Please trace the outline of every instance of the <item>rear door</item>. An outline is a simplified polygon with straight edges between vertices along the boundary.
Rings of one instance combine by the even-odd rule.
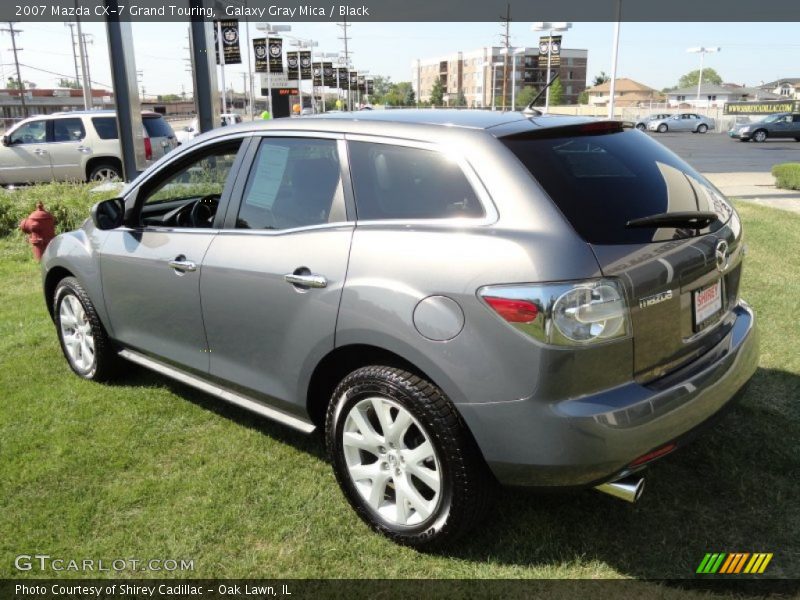
[[[634,375],[640,380],[649,381],[669,372],[710,350],[729,331],[729,311],[737,300],[741,265],[741,231],[737,215],[721,194],[705,178],[657,142],[637,131],[609,130],[603,133],[558,135],[544,139],[508,138],[505,143],[523,162],[580,235],[592,247],[604,275],[617,277],[626,289],[634,335]],[[699,211],[715,212],[718,218],[703,230],[686,227],[628,227],[630,220],[666,213]]]
[[[56,118],[52,120],[52,141],[49,145],[53,174],[54,179],[64,181],[83,181],[87,175],[84,171],[83,158],[92,151],[83,144],[86,137],[86,131],[82,120],[79,116],[69,118]]]
[[[336,320],[347,268],[351,240],[354,229],[349,190],[344,141],[333,136],[288,137],[284,135],[263,137],[252,147],[253,155],[249,173],[238,178],[236,196],[241,198],[240,205],[231,204],[223,230],[213,240],[204,259],[201,286],[203,314],[211,358],[210,374],[269,397],[271,402],[293,412],[303,412],[305,385],[314,365],[333,348]]]

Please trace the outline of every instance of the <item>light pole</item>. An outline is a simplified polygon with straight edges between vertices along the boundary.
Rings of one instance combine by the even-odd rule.
[[[309,50],[310,53],[314,47],[318,46],[318,42],[308,39],[303,39],[292,36],[285,36],[290,38],[293,40],[292,45],[296,47],[300,50]],[[302,92],[302,65],[299,60],[299,51],[298,53],[298,89],[300,101],[300,116],[302,116],[303,107]],[[315,112],[313,89],[313,60],[312,58],[311,103],[312,114]]]
[[[554,32],[563,32],[568,30],[572,27],[572,22],[535,22],[531,28],[534,31],[548,31],[549,40],[548,38],[547,67],[547,84],[545,100],[545,113],[547,113],[549,108],[551,73],[552,51],[552,37]]]
[[[326,112],[325,99],[325,92],[324,63],[324,59],[329,58],[338,58],[338,53],[318,53],[315,58],[319,60],[318,64],[320,68],[320,78],[322,90],[322,113]],[[313,88],[313,68],[314,60],[312,57],[312,90]]]
[[[291,31],[291,25],[272,25],[268,23],[260,23],[255,26],[258,30],[263,31],[267,38],[266,40],[268,53],[267,68],[267,80],[268,102],[270,116],[273,117],[273,109],[271,83],[271,71],[269,63],[269,36],[282,32],[286,32]]]
[[[621,8],[622,0],[617,0],[616,5],[616,18],[614,30],[614,34],[612,52],[612,63],[608,109],[608,119],[614,119],[616,85],[618,58],[619,41],[621,21]]]
[[[515,95],[517,85],[516,80],[516,55],[525,53],[525,47],[520,47],[518,48],[503,48],[500,52],[505,55],[510,53],[512,56],[512,76],[511,97],[512,111],[516,110]]]
[[[701,89],[705,53],[716,53],[721,51],[721,47],[711,47],[707,48],[702,46],[687,49],[687,53],[699,53],[701,56],[701,60],[699,74],[695,108],[699,108]]]
[[[494,61],[490,63],[484,63],[485,67],[491,64],[492,69],[491,74],[491,109],[492,111],[496,110],[495,103],[495,77],[496,67],[503,66],[503,62],[498,61]]]

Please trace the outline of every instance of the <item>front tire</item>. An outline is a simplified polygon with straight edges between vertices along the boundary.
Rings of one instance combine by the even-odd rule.
[[[72,277],[67,277],[59,282],[54,295],[53,308],[54,319],[62,351],[71,369],[79,376],[85,379],[102,381],[110,378],[114,375],[119,360],[97,314],[94,306],[88,295],[77,280]]]
[[[761,143],[765,142],[768,136],[765,130],[761,129],[754,132],[751,137],[755,142]]]
[[[326,437],[328,452],[338,482],[349,502],[359,516],[374,529],[398,543],[418,548],[432,548],[453,540],[473,527],[483,516],[488,508],[494,488],[494,481],[474,441],[453,405],[440,389],[425,379],[404,370],[383,366],[369,366],[354,371],[341,382],[333,394],[326,417]]]
[[[636,129],[637,129],[641,131],[645,131],[646,128],[644,124],[640,123],[639,123],[637,124],[636,125]]]
[[[703,134],[707,132],[708,128],[705,124],[700,124],[697,128],[697,132]]]
[[[667,125],[662,123],[662,124],[659,125],[657,129],[659,133],[665,133],[668,131],[668,127]]]

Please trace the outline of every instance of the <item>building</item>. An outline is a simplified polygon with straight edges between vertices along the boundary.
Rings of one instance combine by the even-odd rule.
[[[652,103],[665,102],[664,94],[639,82],[626,78],[618,78],[615,82],[615,105],[619,107],[637,107],[646,106]],[[607,106],[610,101],[610,80],[587,89],[588,104],[592,106]]]
[[[700,87],[699,100],[698,99],[698,89],[696,85],[669,91],[667,95],[667,103],[669,107],[680,108],[702,108],[723,107],[725,103],[732,102],[766,100],[778,100],[782,97],[762,89],[738,86],[728,84],[719,85],[707,83],[702,83]]]
[[[82,89],[55,89],[34,88],[25,90],[25,102],[30,116],[58,112],[84,109],[83,93]],[[20,97],[20,91],[16,89],[0,89],[0,117],[7,124],[25,117]],[[114,108],[113,92],[105,90],[93,89],[92,94],[93,108]]]
[[[800,100],[800,78],[785,78],[766,83],[762,83],[759,87],[759,89],[771,92],[776,95],[781,99],[788,99],[786,98]]]
[[[503,107],[503,47],[493,46],[457,52],[441,57],[421,59],[412,63],[412,82],[415,93],[421,101],[429,101],[434,83],[438,78],[444,86],[444,102],[451,106],[465,105],[471,107],[490,107],[494,98],[494,106]],[[507,60],[506,106],[510,106],[512,94],[512,80],[517,95],[528,86],[540,91],[547,80],[547,56],[540,58],[538,46],[517,49],[518,53],[511,55]],[[560,67],[553,67],[554,71],[558,69],[563,91],[562,104],[576,104],[580,93],[586,89],[588,50],[562,48],[560,54]],[[492,84],[494,78],[494,91]]]

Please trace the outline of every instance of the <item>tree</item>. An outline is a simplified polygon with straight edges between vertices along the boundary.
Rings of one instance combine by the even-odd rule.
[[[564,90],[559,77],[553,81],[550,87],[550,93],[549,102],[550,106],[559,105],[564,101]]]
[[[405,106],[412,106],[416,104],[416,96],[413,87],[409,82],[408,90],[407,88],[404,101]]]
[[[679,88],[683,88],[697,86],[700,73],[699,69],[690,72],[684,75],[679,79],[678,86]],[[720,75],[712,68],[704,68],[703,71],[702,82],[717,85],[721,85],[723,81]]]
[[[18,90],[22,88],[18,78],[10,76],[7,81],[7,89]],[[33,82],[27,80],[23,80],[24,85],[25,89],[32,89],[36,88],[36,84]]]
[[[593,86],[597,86],[602,84],[608,81],[610,81],[610,77],[603,71],[601,71],[600,74],[596,75],[593,80]]]
[[[466,107],[467,105],[467,101],[465,96],[463,92],[463,90],[459,90],[455,102],[455,106],[462,107]]]
[[[517,92],[515,100],[517,105],[523,108],[527,107],[530,103],[536,96],[538,92],[534,87],[528,86]]]
[[[387,77],[376,75],[373,79],[373,87],[372,85],[373,92],[371,95],[375,103],[383,103],[382,100],[385,95],[390,92],[391,87],[396,84],[391,83],[391,77]]]
[[[434,83],[431,89],[430,97],[430,101],[433,106],[440,106],[443,104],[444,88],[441,81],[438,77],[434,82]]]
[[[74,80],[66,78],[60,78],[57,83],[57,87],[61,88],[74,89],[81,89],[81,84]]]
[[[580,93],[578,97],[578,103],[582,105],[585,105],[589,103],[589,98],[588,91],[585,90],[581,92]]]

